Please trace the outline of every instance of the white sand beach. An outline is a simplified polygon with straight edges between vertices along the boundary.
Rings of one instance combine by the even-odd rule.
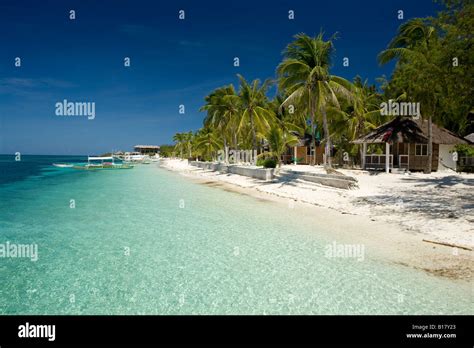
[[[276,198],[292,206],[296,204],[326,210],[327,220],[322,222],[319,213],[317,221],[334,226],[344,220],[351,229],[338,228],[338,238],[357,237],[371,243],[383,244],[383,252],[387,254],[394,252],[390,258],[394,262],[425,270],[431,273],[458,279],[470,279],[474,266],[473,251],[425,242],[424,240],[451,244],[472,249],[474,232],[474,201],[472,192],[474,185],[474,175],[443,172],[426,175],[422,173],[400,174],[371,173],[359,170],[337,170],[343,174],[357,178],[358,188],[347,190],[333,188],[297,179],[293,180],[277,180],[266,182],[234,174],[224,174],[195,167],[188,164],[186,160],[174,159],[163,159],[161,163],[162,167],[196,179],[204,180],[208,183],[213,182],[228,188],[259,197]],[[325,173],[324,169],[319,167],[287,165],[282,167],[282,171],[288,170]]]

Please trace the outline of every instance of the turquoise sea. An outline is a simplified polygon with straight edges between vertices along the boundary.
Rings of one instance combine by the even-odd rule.
[[[367,252],[363,263],[350,258],[325,258],[325,246],[332,242],[329,231],[322,231],[317,216],[302,216],[298,211],[287,206],[196,183],[175,173],[168,172],[155,164],[138,166],[131,170],[101,171],[93,172],[51,167],[53,162],[77,162],[86,158],[43,156],[23,156],[21,162],[14,162],[14,156],[0,156],[0,243],[38,244],[38,260],[34,262],[26,258],[0,258],[0,314],[440,314],[473,314],[472,290],[467,283],[440,278],[406,267],[380,262]],[[75,208],[71,208],[71,200],[75,201]]]

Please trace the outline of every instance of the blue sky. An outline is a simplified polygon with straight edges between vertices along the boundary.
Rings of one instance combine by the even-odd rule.
[[[47,1],[1,0],[0,8],[0,153],[49,154],[96,154],[118,149],[129,150],[136,144],[171,144],[173,133],[199,129],[204,115],[198,111],[206,94],[216,87],[231,83],[237,84],[236,73],[243,74],[247,79],[275,77],[275,68],[282,59],[281,52],[296,33],[317,34],[321,29],[329,36],[338,31],[339,38],[335,41],[336,51],[331,72],[349,79],[358,74],[372,82],[383,74],[390,75],[393,65],[379,67],[375,56],[385,47],[403,21],[397,19],[397,10],[403,10],[405,19],[434,15],[439,7],[431,0],[352,0],[314,1],[305,0],[175,1],[113,0]],[[92,120],[82,117],[59,117],[55,115],[55,103],[65,100],[96,103],[96,117]],[[350,58],[350,67],[342,67],[343,56]],[[131,67],[123,67],[124,57],[131,57]],[[179,9],[185,10],[186,20],[178,20]],[[288,10],[295,10],[295,20],[288,20]],[[233,67],[233,57],[240,57],[240,67]],[[76,10],[76,20],[69,20],[70,9]],[[14,64],[15,56],[23,60],[19,69]],[[185,105],[185,115],[178,113],[179,104]]]

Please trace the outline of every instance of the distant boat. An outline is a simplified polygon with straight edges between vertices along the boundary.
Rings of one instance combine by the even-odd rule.
[[[94,157],[89,156],[87,164],[83,165],[74,165],[73,167],[74,169],[87,170],[113,169],[132,169],[134,165],[124,164],[118,164],[114,163],[114,159],[112,156]]]
[[[72,168],[74,165],[73,164],[61,163],[53,163],[53,166],[61,168]]]

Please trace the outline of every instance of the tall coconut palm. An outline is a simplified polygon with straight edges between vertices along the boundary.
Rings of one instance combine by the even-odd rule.
[[[228,163],[228,136],[232,138],[234,147],[237,147],[237,136],[236,117],[240,110],[239,106],[241,102],[235,92],[234,86],[231,83],[231,85],[219,88],[215,90],[205,98],[206,104],[199,111],[207,111],[207,115],[204,121],[204,126],[218,130],[224,145],[225,153],[225,162]]]
[[[288,45],[283,53],[285,58],[278,66],[277,71],[279,78],[279,88],[289,94],[282,106],[292,106],[308,111],[310,116],[311,129],[313,137],[312,146],[316,148],[315,129],[316,115],[321,115],[326,143],[326,157],[325,166],[332,167],[331,156],[331,139],[327,116],[327,108],[331,106],[340,107],[338,97],[350,98],[350,83],[343,78],[329,74],[331,59],[334,50],[332,39],[325,41],[322,33],[314,37],[301,33],[295,36],[295,40]],[[315,155],[311,163],[315,165]]]
[[[393,60],[398,60],[397,68],[405,64],[410,64],[414,73],[412,85],[407,87],[409,96],[416,102],[420,102],[422,117],[428,116],[428,160],[426,170],[427,173],[431,173],[432,168],[432,118],[436,111],[437,100],[439,99],[438,91],[431,84],[442,74],[442,70],[432,62],[431,57],[439,43],[439,38],[436,29],[427,20],[419,18],[415,18],[401,25],[395,38],[389,43],[388,48],[379,54],[378,59],[381,64],[385,64]]]
[[[252,139],[252,149],[253,151],[257,150],[257,132],[264,133],[270,129],[270,126],[274,118],[273,114],[267,105],[268,101],[266,94],[269,87],[270,81],[267,80],[261,84],[259,80],[257,79],[249,83],[240,75],[237,75],[240,82],[239,96],[242,110],[241,119],[239,125],[239,130],[249,125]]]

